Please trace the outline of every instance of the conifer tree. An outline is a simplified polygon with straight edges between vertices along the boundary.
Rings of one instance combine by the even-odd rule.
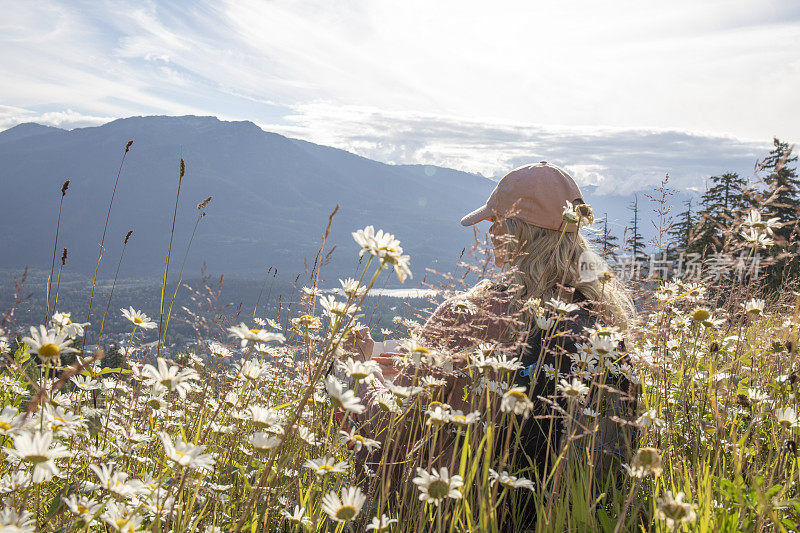
[[[633,258],[638,261],[646,261],[647,257],[644,253],[644,243],[642,235],[640,233],[639,215],[638,204],[638,197],[636,194],[633,202],[629,207],[632,213],[632,218],[629,224],[630,234],[627,239],[626,244],[627,248],[631,251]]]
[[[599,234],[592,238],[592,242],[597,245],[600,255],[607,260],[616,260],[617,237],[610,232],[608,225],[608,214],[604,212],[604,217],[599,223],[601,226],[601,230]]]
[[[685,203],[687,209],[679,214],[675,223],[669,230],[669,234],[672,239],[673,248],[675,253],[670,255],[676,255],[681,252],[685,253],[695,250],[690,250],[692,244],[691,240],[696,226],[697,221],[694,213],[692,209],[692,198],[689,198]]]
[[[723,238],[723,230],[730,227],[732,223],[740,218],[748,203],[745,193],[747,186],[747,180],[732,172],[726,172],[719,176],[710,177],[711,185],[702,196],[700,202],[702,208],[698,214],[697,241],[691,246],[693,250],[707,255],[721,249]]]
[[[798,178],[796,166],[791,164],[798,162],[798,157],[792,154],[794,148],[774,137],[772,149],[762,163],[762,169],[770,173],[763,179],[768,188],[767,194],[774,197],[767,208],[762,210],[762,216],[777,217],[783,226],[774,230],[777,247],[773,247],[772,255],[784,255],[767,269],[767,285],[773,288],[779,286],[786,276],[797,275],[800,271],[800,259],[798,259],[798,218],[800,214],[800,182]]]
[[[779,218],[783,226],[774,232],[787,241],[795,228],[798,220],[800,204],[800,179],[798,179],[797,168],[791,164],[798,161],[797,155],[793,155],[792,146],[774,137],[773,142],[774,146],[762,163],[762,168],[770,173],[763,179],[769,188],[769,194],[775,193],[775,199],[767,210],[768,214]]]

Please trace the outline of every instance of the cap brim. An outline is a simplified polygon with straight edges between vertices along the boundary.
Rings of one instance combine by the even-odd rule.
[[[470,213],[461,219],[461,224],[464,226],[470,226],[475,224],[484,220],[487,220],[494,214],[488,206],[484,205]]]

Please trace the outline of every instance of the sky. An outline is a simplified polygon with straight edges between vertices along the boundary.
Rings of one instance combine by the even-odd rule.
[[[0,130],[31,121],[66,128],[90,126],[131,115],[213,115],[225,120],[250,120],[267,130],[341,148],[384,162],[434,164],[498,177],[519,164],[545,159],[566,167],[581,184],[593,184],[608,192],[625,192],[655,185],[669,172],[673,184],[685,189],[700,189],[705,176],[730,170],[752,175],[756,160],[768,151],[773,136],[792,142],[800,140],[800,2],[763,0],[641,2],[549,1],[354,0],[349,2],[290,0],[222,0],[187,2],[102,0],[57,2],[0,0],[0,78]]]

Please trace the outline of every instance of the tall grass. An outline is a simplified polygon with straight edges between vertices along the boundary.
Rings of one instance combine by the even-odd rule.
[[[336,224],[333,211],[299,307],[243,324],[221,312],[218,287],[197,286],[180,318],[194,324],[198,338],[195,351],[166,360],[135,337],[138,330],[159,327],[141,311],[128,315],[132,333],[122,369],[101,368],[102,351],[64,367],[61,360],[83,336],[82,328],[60,312],[27,337],[27,325],[13,324],[13,309],[6,313],[0,414],[2,527],[22,530],[75,531],[361,531],[367,528],[396,531],[589,531],[793,531],[799,522],[797,435],[797,352],[800,299],[795,280],[787,280],[779,292],[764,293],[757,278],[642,283],[637,292],[642,312],[636,325],[623,334],[630,367],[616,345],[610,351],[600,337],[619,333],[608,330],[588,337],[586,353],[597,361],[589,373],[577,357],[570,376],[539,375],[545,394],[514,393],[515,351],[471,337],[464,348],[447,350],[420,334],[426,317],[398,317],[394,338],[406,340],[393,361],[402,372],[392,380],[355,347],[362,335],[367,291],[392,269],[401,280],[408,274],[408,260],[394,237],[365,228],[354,235],[361,261],[360,279],[346,281],[338,296],[323,295],[316,286],[325,261],[325,242]],[[518,319],[549,318],[557,325],[544,332],[543,351],[555,347],[572,312],[553,302],[528,305]],[[519,426],[538,423],[548,437],[546,452],[533,464],[522,458]],[[613,409],[603,398],[615,398],[614,376],[621,374],[640,386],[637,413]],[[467,321],[481,318],[481,292],[459,293],[445,305]],[[478,246],[466,258],[470,270],[492,275]],[[179,289],[165,310],[164,281],[158,318],[165,334]],[[731,238],[729,246],[760,252],[753,244]]]

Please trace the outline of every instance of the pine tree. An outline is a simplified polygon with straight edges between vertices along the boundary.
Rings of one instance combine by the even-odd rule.
[[[639,224],[638,205],[638,196],[635,194],[634,202],[628,207],[632,212],[632,218],[629,224],[631,232],[627,239],[626,244],[627,248],[630,250],[634,260],[641,261],[646,261],[647,257],[644,253],[644,243],[642,235],[639,232],[640,228]]]
[[[708,254],[721,250],[724,230],[730,227],[733,221],[740,219],[743,211],[749,205],[745,193],[747,186],[747,180],[732,172],[727,172],[719,176],[709,177],[711,185],[702,196],[700,202],[702,208],[698,214],[699,218],[696,231],[697,235],[696,242],[690,247],[695,251]]]
[[[773,247],[772,254],[789,253],[766,270],[768,287],[776,288],[781,284],[786,276],[792,276],[800,273],[800,259],[798,259],[798,216],[800,216],[800,181],[797,174],[797,167],[790,165],[798,161],[798,157],[792,154],[792,146],[774,137],[772,149],[762,163],[762,168],[770,173],[763,179],[769,189],[768,194],[774,197],[761,216],[778,217],[783,226],[774,230],[777,247]]]
[[[600,233],[592,239],[592,243],[596,244],[602,257],[607,260],[616,260],[617,237],[610,232],[608,225],[608,217],[607,213],[604,213],[604,217],[600,223],[602,224],[602,229]]]
[[[692,247],[691,239],[697,222],[692,209],[692,197],[685,202],[687,209],[678,215],[677,221],[670,229],[668,233],[672,239],[672,243],[675,253],[670,255],[676,255],[682,252],[684,253],[689,252]]]
[[[797,155],[792,155],[792,146],[775,138],[773,140],[774,146],[762,163],[762,168],[770,173],[764,180],[768,187],[770,195],[775,193],[774,200],[767,210],[770,216],[778,217],[784,226],[774,231],[777,235],[788,241],[796,225],[799,214],[800,200],[800,179],[798,179],[797,168],[790,165],[798,160]]]

